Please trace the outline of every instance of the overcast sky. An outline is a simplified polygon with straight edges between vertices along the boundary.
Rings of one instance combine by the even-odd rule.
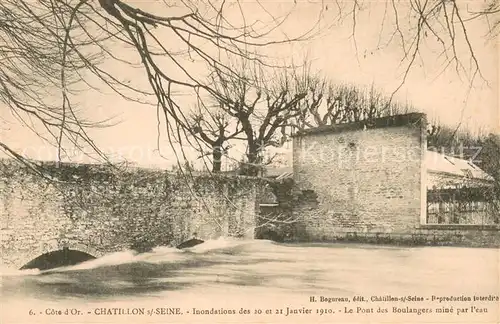
[[[322,8],[323,19],[320,24],[321,32],[314,40],[284,45],[269,52],[278,59],[293,57],[298,60],[306,56],[312,63],[314,69],[320,71],[336,82],[358,84],[362,86],[373,85],[388,94],[397,88],[402,79],[404,66],[399,66],[402,50],[395,44],[377,49],[390,34],[386,31],[381,31],[385,2],[373,1],[365,12],[357,18],[355,38],[352,37],[352,19],[337,23],[335,3],[299,2],[294,8],[292,2],[267,1],[266,9],[276,17],[293,10],[286,23],[281,26],[281,31],[293,36],[315,25]],[[438,118],[442,123],[454,125],[460,122],[469,128],[500,132],[498,81],[499,76],[498,61],[498,42],[492,41],[487,42],[483,36],[486,32],[485,24],[477,23],[468,26],[470,38],[487,84],[478,79],[472,88],[465,78],[461,81],[453,67],[440,74],[442,64],[433,46],[422,49],[422,57],[417,59],[403,87],[398,91],[396,98],[402,101],[409,101],[420,110],[429,114],[430,119]],[[91,118],[101,119],[113,116],[120,123],[110,128],[92,131],[93,138],[103,151],[111,153],[114,158],[121,156],[141,165],[166,167],[174,162],[173,154],[166,143],[161,144],[162,152],[167,159],[161,158],[156,151],[158,134],[155,108],[129,102],[108,92],[108,94],[86,93],[77,99]],[[7,128],[2,128],[1,140],[32,158],[45,159],[55,159],[55,149],[43,143],[27,130],[11,122]],[[247,1],[242,5],[249,21],[262,14],[262,7],[255,2]],[[121,66],[115,69],[133,80],[142,79],[143,75],[140,69],[124,70]],[[138,4],[144,9],[160,10],[160,2],[149,0],[129,3]],[[8,109],[4,107],[1,111],[3,119],[9,120]],[[233,8],[234,19],[238,19],[240,12],[238,7]]]

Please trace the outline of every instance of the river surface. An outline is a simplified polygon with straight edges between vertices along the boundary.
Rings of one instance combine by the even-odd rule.
[[[500,323],[498,295],[500,291],[499,276],[499,262],[500,250],[445,247],[408,248],[384,246],[328,244],[303,245],[279,244],[267,241],[247,241],[213,240],[186,250],[159,247],[151,252],[137,255],[130,251],[117,252],[78,265],[44,271],[33,270],[19,271],[2,267],[0,310],[0,323],[72,323],[97,322],[101,323],[144,322],[168,323],[265,322],[309,323],[316,322],[449,322]],[[474,297],[484,299],[474,301]]]

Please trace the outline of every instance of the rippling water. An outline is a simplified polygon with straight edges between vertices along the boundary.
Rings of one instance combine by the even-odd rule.
[[[76,322],[81,321],[120,322],[119,316],[96,316],[96,308],[105,307],[135,308],[166,307],[181,307],[185,315],[195,313],[194,309],[233,309],[248,308],[253,312],[255,308],[275,310],[280,307],[303,307],[343,309],[344,304],[310,303],[309,296],[343,297],[392,295],[397,296],[461,296],[490,295],[497,296],[499,291],[499,260],[500,250],[438,247],[408,248],[377,246],[329,244],[301,245],[287,245],[264,241],[213,240],[186,250],[159,247],[151,252],[137,255],[130,251],[117,252],[74,266],[59,268],[46,271],[2,269],[0,310],[2,323],[29,320],[33,322]],[[487,315],[457,316],[456,321],[473,318],[478,322],[498,322],[498,305],[489,303]],[[307,315],[269,316],[253,314],[243,318],[256,322],[260,320],[287,321],[307,321]],[[79,309],[81,316],[56,316],[47,312],[69,309]],[[319,316],[320,321],[331,322],[337,319],[349,320],[346,314]],[[235,321],[229,316],[211,318],[199,315],[195,321]],[[155,322],[173,322],[172,318],[152,316],[141,319]],[[432,307],[444,306],[447,304],[435,302]],[[462,302],[463,307],[471,307]]]

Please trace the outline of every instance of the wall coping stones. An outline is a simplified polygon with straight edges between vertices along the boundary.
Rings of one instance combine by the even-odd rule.
[[[463,230],[467,231],[468,230],[474,230],[495,231],[499,231],[500,229],[500,225],[490,225],[468,224],[422,224],[417,227],[417,229],[432,230],[455,230],[459,231]]]
[[[150,174],[161,174],[172,177],[182,177],[198,179],[227,180],[253,180],[257,182],[276,182],[271,179],[262,177],[239,175],[220,173],[200,172],[202,171],[185,172],[181,175],[178,171],[174,171],[158,168],[152,168],[132,166],[123,166],[111,164],[99,164],[68,162],[44,161],[30,160],[40,171],[47,172],[46,176],[63,175],[64,180],[55,178],[54,180],[73,182],[78,182],[79,178],[75,177],[75,175],[87,174],[91,176],[100,174],[114,176],[125,176],[139,173]],[[14,167],[19,170],[31,171],[29,167],[20,162],[15,159],[10,159],[0,158],[0,176],[2,171],[2,166],[10,167]],[[70,173],[72,177],[67,177]]]
[[[394,127],[398,127],[410,125],[417,126],[423,126],[426,122],[426,115],[423,113],[410,113],[406,114],[398,115],[384,117],[373,119],[341,124],[321,126],[300,131],[293,135],[293,137],[300,137],[310,135],[325,133],[340,133],[350,131],[358,131],[368,129]]]

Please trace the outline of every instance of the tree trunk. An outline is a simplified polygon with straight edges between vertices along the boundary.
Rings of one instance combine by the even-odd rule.
[[[217,172],[221,172],[222,158],[222,149],[220,145],[217,145],[212,148],[213,163],[212,172],[216,173]]]
[[[251,147],[250,146],[248,154],[247,152],[247,158],[248,162],[242,167],[242,171],[241,173],[242,175],[251,176],[259,176],[262,169],[261,165],[262,161],[261,157],[257,151],[257,147]]]

